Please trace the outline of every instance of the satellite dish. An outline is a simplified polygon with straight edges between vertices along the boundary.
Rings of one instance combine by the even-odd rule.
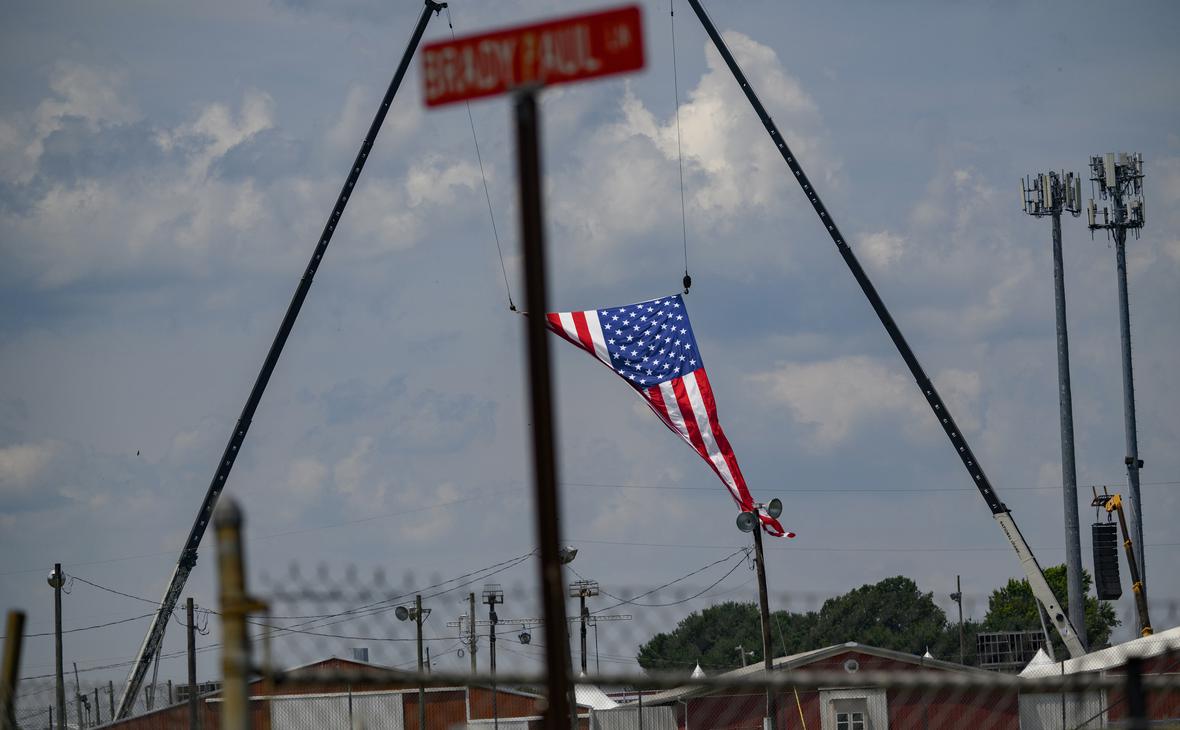
[[[773,498],[766,506],[766,510],[769,516],[776,519],[782,514],[782,501],[778,498]]]
[[[407,608],[403,606],[398,606],[395,610],[395,615],[398,620],[403,621],[407,620],[409,617],[409,612]]]
[[[736,522],[739,530],[743,532],[752,532],[755,528],[757,519],[753,513],[749,512],[743,512],[738,515]]]
[[[531,634],[527,630],[520,632],[519,637],[520,643],[523,645],[528,645],[531,641]]]

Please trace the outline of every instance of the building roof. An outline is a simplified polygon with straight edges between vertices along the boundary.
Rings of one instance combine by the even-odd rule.
[[[918,656],[899,651],[860,644],[855,641],[839,644],[773,659],[773,666],[776,671],[790,671],[847,652],[854,651],[859,653],[912,664],[916,666],[953,672],[975,674],[991,674],[984,670],[951,662]],[[687,697],[705,694],[711,691],[709,687],[692,685],[681,687],[652,695],[644,699],[644,705],[663,704],[680,700]],[[719,678],[741,678],[761,673],[764,668],[762,662],[715,676]]]
[[[1180,650],[1180,626],[1165,631],[1092,652],[1081,657],[1060,662],[1055,662],[1047,658],[1039,659],[1039,653],[1018,676],[1036,678],[1050,676],[1104,671],[1121,667],[1130,657],[1147,658],[1154,657],[1169,651]]]
[[[620,704],[608,696],[602,689],[595,685],[579,683],[575,685],[575,700],[578,706],[583,707],[588,707],[593,710],[599,710],[612,709]]]

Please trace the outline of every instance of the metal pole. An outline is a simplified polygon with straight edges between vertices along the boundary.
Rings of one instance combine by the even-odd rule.
[[[471,672],[474,676],[477,672],[477,664],[476,651],[477,645],[475,603],[475,595],[473,591],[469,595],[469,647]]]
[[[128,715],[153,657],[159,650],[168,621],[176,607],[185,583],[197,560],[197,551],[215,507],[243,444],[255,413],[313,282],[315,276],[375,142],[376,138],[432,14],[440,11],[446,4],[425,0],[425,4],[409,43],[350,169],[349,173],[289,304],[241,413],[234,426],[199,509],[158,610],[140,648],[119,703],[118,718]]]
[[[108,680],[108,693],[109,707],[111,714],[112,719],[114,719],[115,715],[114,697],[113,684],[113,680]]]
[[[1074,443],[1073,418],[1065,292],[1061,235],[1061,210],[1056,208],[1052,215],[1052,230],[1059,393],[1060,430],[1065,528],[1068,615],[1084,648],[1087,644],[1082,583],[1082,570]]]
[[[1116,266],[1117,270],[1124,401],[1125,442],[1127,454],[1125,458],[1132,511],[1131,522],[1133,533],[1133,545],[1142,581],[1146,584],[1142,514],[1139,472],[1141,465],[1138,454],[1134,388],[1132,362],[1125,246],[1126,228],[1117,227],[1113,230],[1116,249]],[[1122,222],[1125,215],[1120,194],[1115,199],[1116,222]]]
[[[61,591],[64,581],[60,563],[55,563],[54,571],[50,579],[50,584],[54,589],[55,648],[55,678],[56,682],[55,697],[55,704],[59,725],[65,726],[65,703],[62,636],[62,614]]]
[[[188,704],[189,730],[197,730],[199,726],[196,672],[195,641],[194,599],[190,596],[186,600],[187,634],[187,669],[189,689]]]
[[[956,590],[958,609],[959,645],[960,655],[960,664],[965,666],[965,646],[961,587],[960,576],[956,575]]]
[[[75,699],[77,718],[77,728],[83,728],[82,697],[80,690],[80,682],[76,662],[72,662],[75,675]]]
[[[222,671],[223,679],[221,716],[219,726],[223,730],[249,730],[248,681],[250,669],[250,651],[247,622],[248,599],[245,588],[244,556],[241,536],[242,514],[235,500],[229,499],[219,505],[214,520],[217,550],[218,577],[222,623]]]
[[[494,725],[494,730],[498,730],[498,692],[496,684],[496,634],[497,616],[494,607],[494,603],[489,603],[490,634],[489,638],[490,650],[490,668],[492,679],[492,705]]]
[[[99,687],[94,687],[94,717],[95,725],[97,726],[102,724],[99,697]]]
[[[422,621],[422,600],[419,593],[415,598],[415,618],[417,633],[417,665],[419,677],[418,700],[418,730],[425,730],[426,724],[425,691],[424,681],[421,676],[424,672]]]
[[[526,328],[528,344],[534,485],[542,593],[545,621],[547,691],[546,727],[557,728],[570,722],[570,662],[561,565],[559,555],[559,501],[555,447],[554,411],[548,343],[545,324],[547,308],[539,133],[540,123],[535,90],[527,89],[515,95],[514,106],[522,233],[527,304]]]
[[[586,597],[585,592],[581,592],[579,596],[580,602],[580,620],[581,658],[581,671],[584,676],[587,671],[587,622],[589,615],[588,609],[586,605]]]
[[[764,669],[768,682],[772,675],[773,667],[773,661],[771,650],[770,620],[762,538],[762,532],[760,522],[756,521],[753,532],[757,565],[757,573],[759,588],[759,600],[762,635],[762,646],[764,657]],[[777,726],[777,702],[773,688],[768,685],[766,691],[766,712],[769,730],[774,730]]]
[[[22,646],[25,615],[22,611],[8,611],[3,656],[3,663],[0,667],[0,722],[6,727],[16,728],[15,709],[16,694]]]

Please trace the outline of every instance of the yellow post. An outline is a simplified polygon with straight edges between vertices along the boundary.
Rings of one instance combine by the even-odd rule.
[[[218,580],[222,622],[222,701],[220,727],[224,730],[248,730],[250,726],[248,681],[251,669],[251,660],[247,621],[248,613],[259,609],[259,604],[248,597],[245,586],[244,556],[241,533],[243,521],[241,509],[233,499],[224,498],[215,513],[214,522],[217,546]]]

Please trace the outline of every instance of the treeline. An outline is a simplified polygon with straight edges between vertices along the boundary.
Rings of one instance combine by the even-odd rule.
[[[771,627],[772,653],[779,657],[852,641],[863,644],[920,655],[928,650],[937,658],[958,663],[960,649],[957,613],[952,619],[933,601],[933,593],[920,591],[914,580],[898,575],[826,600],[817,611],[772,611]],[[726,602],[689,615],[671,632],[658,634],[639,648],[637,659],[645,670],[690,671],[699,663],[708,672],[726,671],[742,666],[738,646],[748,651],[747,663],[762,662],[760,615],[755,603]],[[982,621],[964,619],[964,663],[976,665],[976,632],[1042,629],[1037,606],[1027,580],[1011,580],[989,596],[988,609]],[[1093,649],[1107,645],[1112,629],[1119,624],[1113,606],[1088,595],[1085,603],[1088,644]],[[1063,606],[1066,593],[1065,566],[1047,568],[1046,578]],[[1057,656],[1068,656],[1058,636],[1052,635]],[[1090,574],[1083,572],[1083,588],[1089,594]]]

